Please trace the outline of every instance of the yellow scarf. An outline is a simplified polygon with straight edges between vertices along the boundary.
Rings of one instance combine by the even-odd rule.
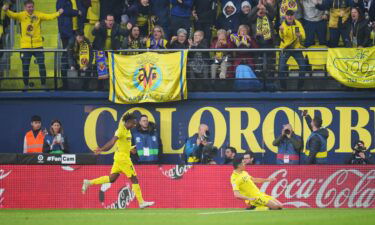
[[[298,7],[297,0],[282,0],[282,2],[280,8],[280,18],[285,18],[286,14],[287,9],[288,10],[291,10],[295,12],[297,11]]]
[[[267,16],[263,16],[262,18],[258,17],[257,19],[256,30],[256,34],[258,35],[262,35],[265,41],[266,40],[270,40],[272,37],[271,33],[269,20]]]
[[[78,30],[78,17],[76,16],[75,15],[72,19],[73,26],[73,30],[75,31]],[[78,10],[76,0],[71,0],[72,4],[72,9],[74,10]]]
[[[83,42],[79,44],[79,64],[81,69],[88,66],[90,54],[89,56],[89,45],[85,42]]]

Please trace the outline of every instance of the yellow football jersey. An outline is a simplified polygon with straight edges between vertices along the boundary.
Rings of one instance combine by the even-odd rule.
[[[234,191],[239,191],[241,195],[251,198],[255,198],[260,196],[262,194],[259,189],[252,180],[252,177],[245,171],[240,172],[242,173],[238,173],[234,170],[231,176],[231,181],[232,187]]]
[[[132,148],[132,135],[130,130],[126,129],[126,128],[121,121],[121,123],[115,133],[115,136],[118,137],[117,144],[116,142],[117,148],[117,150],[114,155],[114,159],[115,161],[119,161],[127,163],[132,163],[130,157],[130,152]]]

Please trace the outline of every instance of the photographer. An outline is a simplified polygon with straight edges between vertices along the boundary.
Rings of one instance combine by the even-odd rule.
[[[281,135],[276,139],[273,141],[273,145],[278,147],[277,160],[277,164],[299,164],[300,157],[299,156],[301,149],[302,151],[303,145],[302,138],[294,133],[294,132],[291,125],[286,123],[283,127]]]
[[[213,161],[213,157],[217,154],[217,148],[212,145],[212,142],[210,142],[209,135],[209,129],[207,125],[202,123],[199,127],[198,132],[191,137],[188,138],[185,144],[184,155],[184,162],[189,164],[193,163],[210,164],[217,164]]]
[[[346,164],[357,164],[355,165],[362,164],[372,164],[372,163],[369,159],[370,157],[371,156],[366,154],[367,150],[363,141],[359,140],[360,141],[357,141],[353,148],[353,151],[351,157],[347,162]]]

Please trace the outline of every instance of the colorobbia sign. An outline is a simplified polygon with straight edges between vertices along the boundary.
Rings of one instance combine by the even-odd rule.
[[[87,165],[83,166],[52,166],[0,165],[0,207],[7,208],[133,208],[138,206],[129,181],[123,176],[113,184],[107,184],[91,187],[85,195],[81,194],[81,183],[84,178],[92,179],[109,173],[110,166]],[[276,177],[276,181],[259,185],[261,190],[279,199],[286,207],[351,208],[375,208],[375,166],[281,166],[259,165],[248,167],[248,172],[255,177]],[[136,167],[145,200],[155,201],[158,208],[238,208],[245,207],[242,201],[234,199],[229,180],[232,170],[232,166],[199,166],[167,165],[160,167],[153,165]]]

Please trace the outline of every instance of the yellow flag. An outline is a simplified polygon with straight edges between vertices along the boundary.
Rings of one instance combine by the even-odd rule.
[[[162,54],[151,52],[135,55],[122,55],[110,53],[109,58],[110,85],[109,98],[110,101],[121,104],[129,104],[151,102],[165,102],[182,100],[187,98],[186,70],[187,56],[187,51],[181,51],[176,53]]]
[[[361,88],[375,88],[375,47],[370,48],[331,48],[328,50],[327,65],[327,69],[328,73],[338,81],[343,84],[350,87]]]

